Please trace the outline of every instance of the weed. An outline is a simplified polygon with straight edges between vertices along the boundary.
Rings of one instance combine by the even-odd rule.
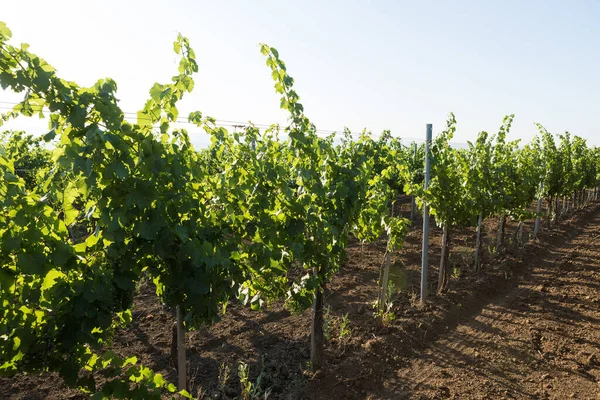
[[[270,387],[263,390],[263,381],[265,373],[264,364],[264,358],[261,359],[261,371],[256,380],[256,382],[252,382],[249,377],[249,365],[241,360],[238,366],[238,376],[240,380],[241,390],[241,400],[251,400],[268,399],[272,391]]]
[[[348,312],[346,314],[342,316],[339,325],[339,330],[338,335],[340,342],[345,338],[349,336],[351,332],[351,328],[349,326],[350,324],[348,316]]]
[[[224,393],[224,389],[228,380],[229,380],[230,374],[230,368],[228,364],[222,363],[221,363],[219,368],[218,377],[218,384],[219,390],[223,395]]]
[[[452,274],[452,278],[455,279],[459,279],[461,277],[462,273],[461,269],[459,267],[455,266],[453,268]]]
[[[413,307],[417,307],[419,303],[418,299],[418,295],[417,292],[414,291],[413,290],[409,296],[409,301],[411,306]]]
[[[391,301],[386,303],[385,308],[382,310],[377,309],[379,310],[374,314],[374,316],[379,322],[382,326],[388,326],[396,319],[396,315],[395,314],[392,310],[393,306],[393,302]]]
[[[393,304],[393,302],[389,302],[386,306],[385,310],[382,316],[382,322],[383,326],[388,326],[396,319],[396,315],[395,314],[392,310]]]
[[[461,265],[467,267],[467,268],[473,264],[475,260],[475,252],[467,249],[466,249],[459,252],[460,264]]]
[[[489,257],[494,257],[494,256],[497,252],[497,248],[493,245],[489,245],[487,246],[488,254],[491,256]]]
[[[249,378],[249,367],[247,363],[240,361],[238,367],[238,376],[240,380],[241,390],[241,398],[244,400],[250,400],[253,387],[253,385]]]

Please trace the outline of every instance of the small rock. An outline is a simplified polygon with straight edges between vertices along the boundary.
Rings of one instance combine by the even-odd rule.
[[[367,350],[365,351],[370,351],[375,343],[377,342],[377,339],[370,339],[362,345],[363,349]]]
[[[445,398],[449,398],[451,396],[451,392],[449,388],[446,386],[440,386],[439,389],[440,395]]]
[[[592,354],[587,358],[586,362],[588,366],[593,366],[598,365],[598,361],[595,354]]]

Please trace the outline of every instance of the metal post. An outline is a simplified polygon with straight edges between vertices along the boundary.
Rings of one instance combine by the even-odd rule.
[[[187,390],[187,379],[186,366],[185,343],[185,330],[183,322],[183,318],[181,306],[176,306],[177,330],[177,350],[178,358],[177,362],[178,368],[178,391]]]
[[[423,204],[423,229],[422,252],[422,263],[421,286],[421,296],[420,300],[421,304],[424,304],[427,298],[428,265],[428,248],[429,226],[429,212],[428,205],[425,201]],[[426,124],[426,131],[425,156],[425,165],[424,188],[427,191],[430,178],[430,155],[429,150],[432,139],[432,124]]]
[[[534,237],[537,238],[540,228],[540,218],[539,214],[541,213],[542,209],[542,194],[541,194],[543,190],[543,182],[541,182],[540,185],[540,196],[538,200],[537,208],[537,212],[538,216],[536,217],[534,229]]]
[[[476,238],[475,261],[475,266],[474,264],[475,270],[477,273],[480,269],[480,259],[481,255],[480,253],[481,247],[482,225],[482,214],[479,214],[478,219],[477,231]]]

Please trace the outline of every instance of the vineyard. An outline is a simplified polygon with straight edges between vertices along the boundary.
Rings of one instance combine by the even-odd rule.
[[[530,265],[577,235],[600,236],[584,224],[597,219],[600,178],[600,150],[567,132],[555,136],[538,123],[539,134],[529,143],[507,140],[514,116],[504,116],[496,133],[481,132],[464,150],[450,146],[458,125],[452,113],[440,133],[423,144],[405,143],[387,131],[376,137],[368,132],[322,136],[305,113],[291,77],[276,48],[260,45],[282,109],[289,113],[288,125],[264,129],[251,125],[232,133],[198,110],[186,118],[211,136],[210,148],[195,150],[185,129],[174,128],[180,116],[176,103],[193,90],[198,64],[188,39],[180,35],[173,44],[179,67],[169,83],[155,83],[135,122],[128,120],[117,99],[117,83],[105,78],[86,88],[59,77],[54,68],[24,45],[11,45],[11,31],[0,22],[0,86],[23,96],[21,101],[1,117],[3,122],[22,116],[47,118],[48,132],[39,138],[17,130],[0,134],[0,274],[0,396],[4,398],[113,398],[138,399],[185,398],[392,398],[425,389],[392,384],[397,378],[408,380],[407,359],[427,342],[445,335],[450,326],[482,309],[487,300],[522,282],[532,282]],[[430,398],[451,398],[448,387],[443,384],[422,393]],[[600,379],[592,353],[585,374]],[[508,396],[490,387],[491,399]],[[40,397],[22,397],[39,389]],[[414,369],[429,373],[421,364]]]

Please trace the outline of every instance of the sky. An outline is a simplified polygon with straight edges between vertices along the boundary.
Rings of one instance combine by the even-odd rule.
[[[279,109],[279,99],[259,47],[260,42],[277,48],[295,82],[295,86],[308,116],[320,130],[367,129],[378,135],[384,128],[407,140],[425,138],[425,125],[432,122],[434,135],[443,129],[448,112],[455,112],[458,124],[454,142],[461,143],[474,140],[479,131],[497,132],[505,114],[516,114],[510,138],[528,141],[537,133],[536,121],[554,133],[568,132],[586,138],[591,145],[600,145],[600,129],[596,118],[600,109],[600,1],[505,0],[417,1],[313,1],[119,0],[46,0],[2,1],[0,17],[13,32],[12,44],[29,43],[32,51],[58,69],[59,76],[86,86],[108,76],[116,80],[122,109],[129,113],[141,109],[154,82],[166,82],[177,72],[177,59],[171,47],[179,31],[189,38],[200,63],[194,91],[179,104],[180,116],[198,110],[221,121],[251,121],[258,124],[285,123],[288,115]],[[43,120],[20,119],[4,127],[43,132],[47,127]],[[193,142],[201,148],[209,141],[199,127],[187,126]],[[0,91],[0,110],[21,99],[18,95]]]

